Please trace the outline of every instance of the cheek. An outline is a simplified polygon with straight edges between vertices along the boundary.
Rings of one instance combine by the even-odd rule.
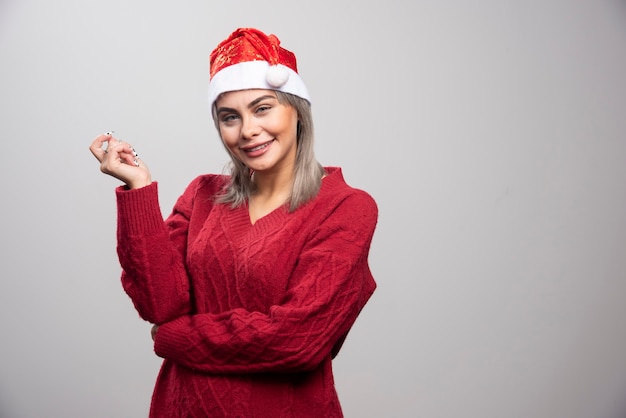
[[[237,145],[237,143],[230,140],[226,136],[222,135],[222,142],[225,147],[232,156],[239,160],[241,160],[240,151]]]
[[[225,148],[230,155],[234,158],[240,161],[242,161],[241,151],[237,145],[227,142],[223,139],[222,142],[225,147]]]
[[[276,134],[282,133],[283,135],[287,135],[291,136],[296,134],[297,126],[297,119],[292,120],[288,118],[284,118],[283,120],[277,120],[270,128],[268,125],[268,130]]]
[[[236,138],[230,130],[226,129],[221,129],[220,131],[220,135],[223,143],[227,148],[231,149],[237,145],[237,140]]]
[[[240,151],[237,145],[232,143],[232,142],[223,141],[224,146],[233,154],[236,155],[238,155]]]

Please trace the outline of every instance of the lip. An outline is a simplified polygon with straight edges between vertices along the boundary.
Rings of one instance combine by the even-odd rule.
[[[254,144],[239,148],[245,153],[246,156],[253,157],[257,157],[262,155],[268,151],[271,147],[271,144],[276,140],[274,139],[263,143]]]

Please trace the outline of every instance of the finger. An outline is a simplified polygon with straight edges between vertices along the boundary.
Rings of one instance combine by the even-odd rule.
[[[136,151],[133,146],[118,139],[110,141],[107,151],[111,154],[111,158],[117,158],[124,162],[128,164],[137,166],[138,153]]]
[[[105,157],[110,161],[117,161],[131,166],[140,167],[138,156],[138,154],[132,145],[129,144],[120,139],[112,137],[109,141],[107,150],[104,152],[109,155]]]
[[[94,156],[98,161],[102,162],[104,158],[106,153],[105,144],[109,145],[108,143],[112,137],[112,132],[108,132],[100,135],[93,140],[89,148]]]
[[[134,154],[130,153],[120,153],[120,158],[121,162],[122,162],[129,165],[139,167],[139,159]]]

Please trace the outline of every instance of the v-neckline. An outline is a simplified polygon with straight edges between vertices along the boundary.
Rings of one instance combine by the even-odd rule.
[[[250,212],[250,208],[249,203],[247,200],[243,206],[245,213],[247,217],[248,223],[252,229],[255,227],[261,222],[265,222],[275,218],[277,218],[277,213],[283,216],[286,212],[286,204],[281,205],[262,216],[258,217],[253,223],[252,218]]]
[[[253,224],[250,215],[248,201],[235,208],[224,205],[223,210],[231,213],[224,213],[227,222],[223,225],[229,229],[238,245],[245,241],[247,241],[281,227],[290,213],[287,208],[287,204],[282,205],[258,219]],[[327,169],[327,174],[323,179],[320,189],[320,194],[333,184],[343,180],[340,168],[331,167]]]
[[[284,205],[279,207],[252,223],[249,212],[247,202],[234,209],[225,209],[233,212],[227,216],[229,228],[234,235],[234,240],[241,243],[253,239],[257,236],[268,233],[280,226],[282,223],[281,221],[288,213]]]

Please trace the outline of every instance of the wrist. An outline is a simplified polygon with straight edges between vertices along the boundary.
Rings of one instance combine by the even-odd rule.
[[[153,182],[152,181],[149,175],[148,177],[141,178],[137,178],[127,181],[126,184],[129,189],[137,189],[145,187],[151,184]]]
[[[131,182],[127,183],[128,190],[129,189],[137,189],[145,187],[151,184],[152,183],[149,179],[148,181],[142,182]]]

